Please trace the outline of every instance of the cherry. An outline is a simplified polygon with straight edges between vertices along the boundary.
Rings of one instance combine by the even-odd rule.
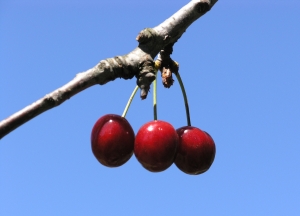
[[[133,130],[131,126],[125,118],[118,115],[111,114],[107,114],[98,119],[94,126],[92,130],[91,139],[91,143],[92,151],[94,155],[100,163],[106,166],[111,167],[117,167],[122,165],[129,160],[133,153],[134,143],[134,139],[135,135]]]
[[[134,153],[137,159],[142,165],[146,169],[153,172],[159,172],[165,170],[173,164],[176,151],[179,141],[178,136],[173,126],[167,122],[159,120],[154,120],[143,125],[139,130],[136,136],[134,147]]]
[[[203,131],[198,128],[191,126],[186,126],[178,129],[177,128],[177,132],[179,137],[179,143],[176,157],[174,162],[177,167],[182,171],[188,174],[196,175],[203,173],[209,169],[212,164],[214,160],[216,149],[215,144],[211,136],[207,132]]]

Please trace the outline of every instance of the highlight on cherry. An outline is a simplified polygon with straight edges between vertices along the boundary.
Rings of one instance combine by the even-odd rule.
[[[196,175],[206,172],[211,166],[215,158],[216,148],[213,138],[206,132],[196,127],[191,125],[189,109],[187,97],[184,86],[178,71],[179,67],[178,63],[169,58],[165,61],[160,54],[154,64],[155,79],[153,82],[153,103],[154,119],[141,126],[136,135],[135,134],[130,124],[125,117],[139,86],[136,86],[130,97],[122,115],[108,114],[101,117],[97,120],[92,130],[91,137],[91,145],[92,151],[96,159],[103,165],[109,167],[118,167],[126,163],[131,157],[134,154],[139,163],[147,170],[153,172],[160,172],[166,170],[174,163],[178,169],[187,174]],[[187,124],[177,129],[176,129],[168,122],[157,119],[157,71],[160,70],[163,84],[166,88],[170,88],[174,82],[172,74],[175,74],[182,91],[186,112]]]

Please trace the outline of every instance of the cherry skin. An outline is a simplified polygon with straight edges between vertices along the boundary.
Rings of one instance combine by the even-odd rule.
[[[190,126],[187,126],[176,129],[179,137],[179,143],[177,152],[174,164],[182,171],[188,174],[196,175],[203,173],[208,170],[213,163],[216,151],[215,143],[210,135],[204,131],[203,131],[198,128]]]
[[[111,167],[117,167],[122,165],[128,161],[131,157],[133,153],[135,135],[133,130],[131,126],[126,119],[118,115],[111,114],[107,114],[98,119],[94,126],[92,130],[91,139],[91,143],[92,151],[94,155],[100,163],[106,166]]]
[[[165,170],[173,164],[179,140],[176,131],[172,125],[167,122],[158,120],[154,120],[143,125],[139,130],[136,136],[135,140],[134,149],[134,153],[137,159],[142,165],[146,169],[152,172],[159,172]]]

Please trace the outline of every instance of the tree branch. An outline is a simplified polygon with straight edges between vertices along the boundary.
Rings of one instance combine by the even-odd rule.
[[[138,47],[128,54],[123,56],[118,56],[101,61],[94,67],[84,72],[77,74],[75,78],[68,83],[30,105],[26,107],[0,122],[0,139],[18,127],[42,113],[50,109],[59,105],[76,94],[91,86],[98,84],[102,85],[119,77],[126,79],[137,78],[137,83],[141,90],[141,98],[145,99],[149,90],[150,85],[155,78],[154,71],[154,57],[165,47],[169,45],[173,46],[192,23],[211,9],[218,0],[192,0],[186,5],[168,19],[159,25],[153,28],[146,28],[140,32],[136,39],[139,43]]]

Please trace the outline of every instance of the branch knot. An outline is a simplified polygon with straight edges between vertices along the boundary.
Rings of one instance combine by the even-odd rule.
[[[141,91],[140,95],[141,99],[146,99],[148,92],[149,92],[151,83],[155,80],[156,76],[155,75],[154,64],[153,60],[149,60],[149,59],[140,63],[139,68],[140,72],[137,75],[137,84],[141,90]]]
[[[144,29],[140,32],[136,38],[136,39],[140,44],[144,44],[150,41],[156,36],[156,32],[151,28],[146,28]]]

